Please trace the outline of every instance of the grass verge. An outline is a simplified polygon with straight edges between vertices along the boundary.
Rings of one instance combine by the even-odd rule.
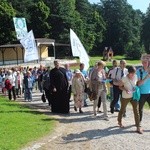
[[[0,144],[0,150],[15,150],[19,149],[23,147],[29,142],[33,141],[51,132],[54,127],[56,123],[55,119],[49,117],[39,112],[35,111],[33,111],[28,108],[23,107],[23,106],[16,102],[10,101],[6,98],[4,97],[0,97]]]

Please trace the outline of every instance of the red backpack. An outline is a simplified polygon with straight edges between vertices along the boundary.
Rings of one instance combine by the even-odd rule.
[[[8,90],[12,88],[12,86],[9,79],[6,79],[5,82],[5,88]]]

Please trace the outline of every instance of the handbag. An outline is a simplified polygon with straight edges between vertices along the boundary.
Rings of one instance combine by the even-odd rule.
[[[130,81],[129,79],[129,81],[130,83],[134,90],[132,94],[132,99],[135,101],[139,101],[140,99],[141,93],[140,95],[140,90],[138,86],[133,86],[131,82]]]
[[[138,101],[140,100],[140,94],[141,96],[140,91],[140,90],[138,86],[136,86],[134,87],[135,91],[133,93],[133,100]]]
[[[41,97],[42,102],[45,103],[46,102],[46,98],[44,92]]]
[[[97,95],[96,92],[91,92],[91,94],[89,96],[90,101],[96,100],[97,99]]]

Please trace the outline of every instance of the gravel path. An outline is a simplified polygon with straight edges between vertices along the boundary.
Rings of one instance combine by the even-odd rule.
[[[127,107],[127,117],[122,119],[125,126],[125,128],[119,128],[117,124],[117,111],[113,115],[108,111],[109,121],[102,120],[102,113],[95,117],[92,112],[92,103],[88,100],[89,106],[83,108],[84,113],[80,114],[73,110],[73,102],[71,102],[71,111],[70,115],[62,115],[54,114],[50,113],[49,108],[47,104],[43,104],[39,99],[40,95],[36,93],[34,96],[34,101],[28,104],[32,108],[38,109],[40,111],[54,117],[59,122],[53,133],[50,134],[38,140],[31,143],[26,147],[22,150],[75,150],[150,150],[150,145],[149,147],[150,141],[150,110],[144,110],[144,115],[142,128],[144,129],[144,133],[141,135],[135,132],[136,128],[134,124],[134,120],[132,111],[130,106]],[[109,102],[108,105],[109,107]]]

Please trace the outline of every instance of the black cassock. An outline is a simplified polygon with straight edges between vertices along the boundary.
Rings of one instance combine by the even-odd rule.
[[[69,104],[68,91],[67,93],[68,87],[68,83],[66,75],[66,71],[65,69],[60,67],[58,70],[58,68],[54,68],[51,70],[50,77],[51,89],[52,95],[51,106],[52,112],[59,113],[69,113]],[[53,90],[55,87],[57,91],[55,92],[53,92]]]

